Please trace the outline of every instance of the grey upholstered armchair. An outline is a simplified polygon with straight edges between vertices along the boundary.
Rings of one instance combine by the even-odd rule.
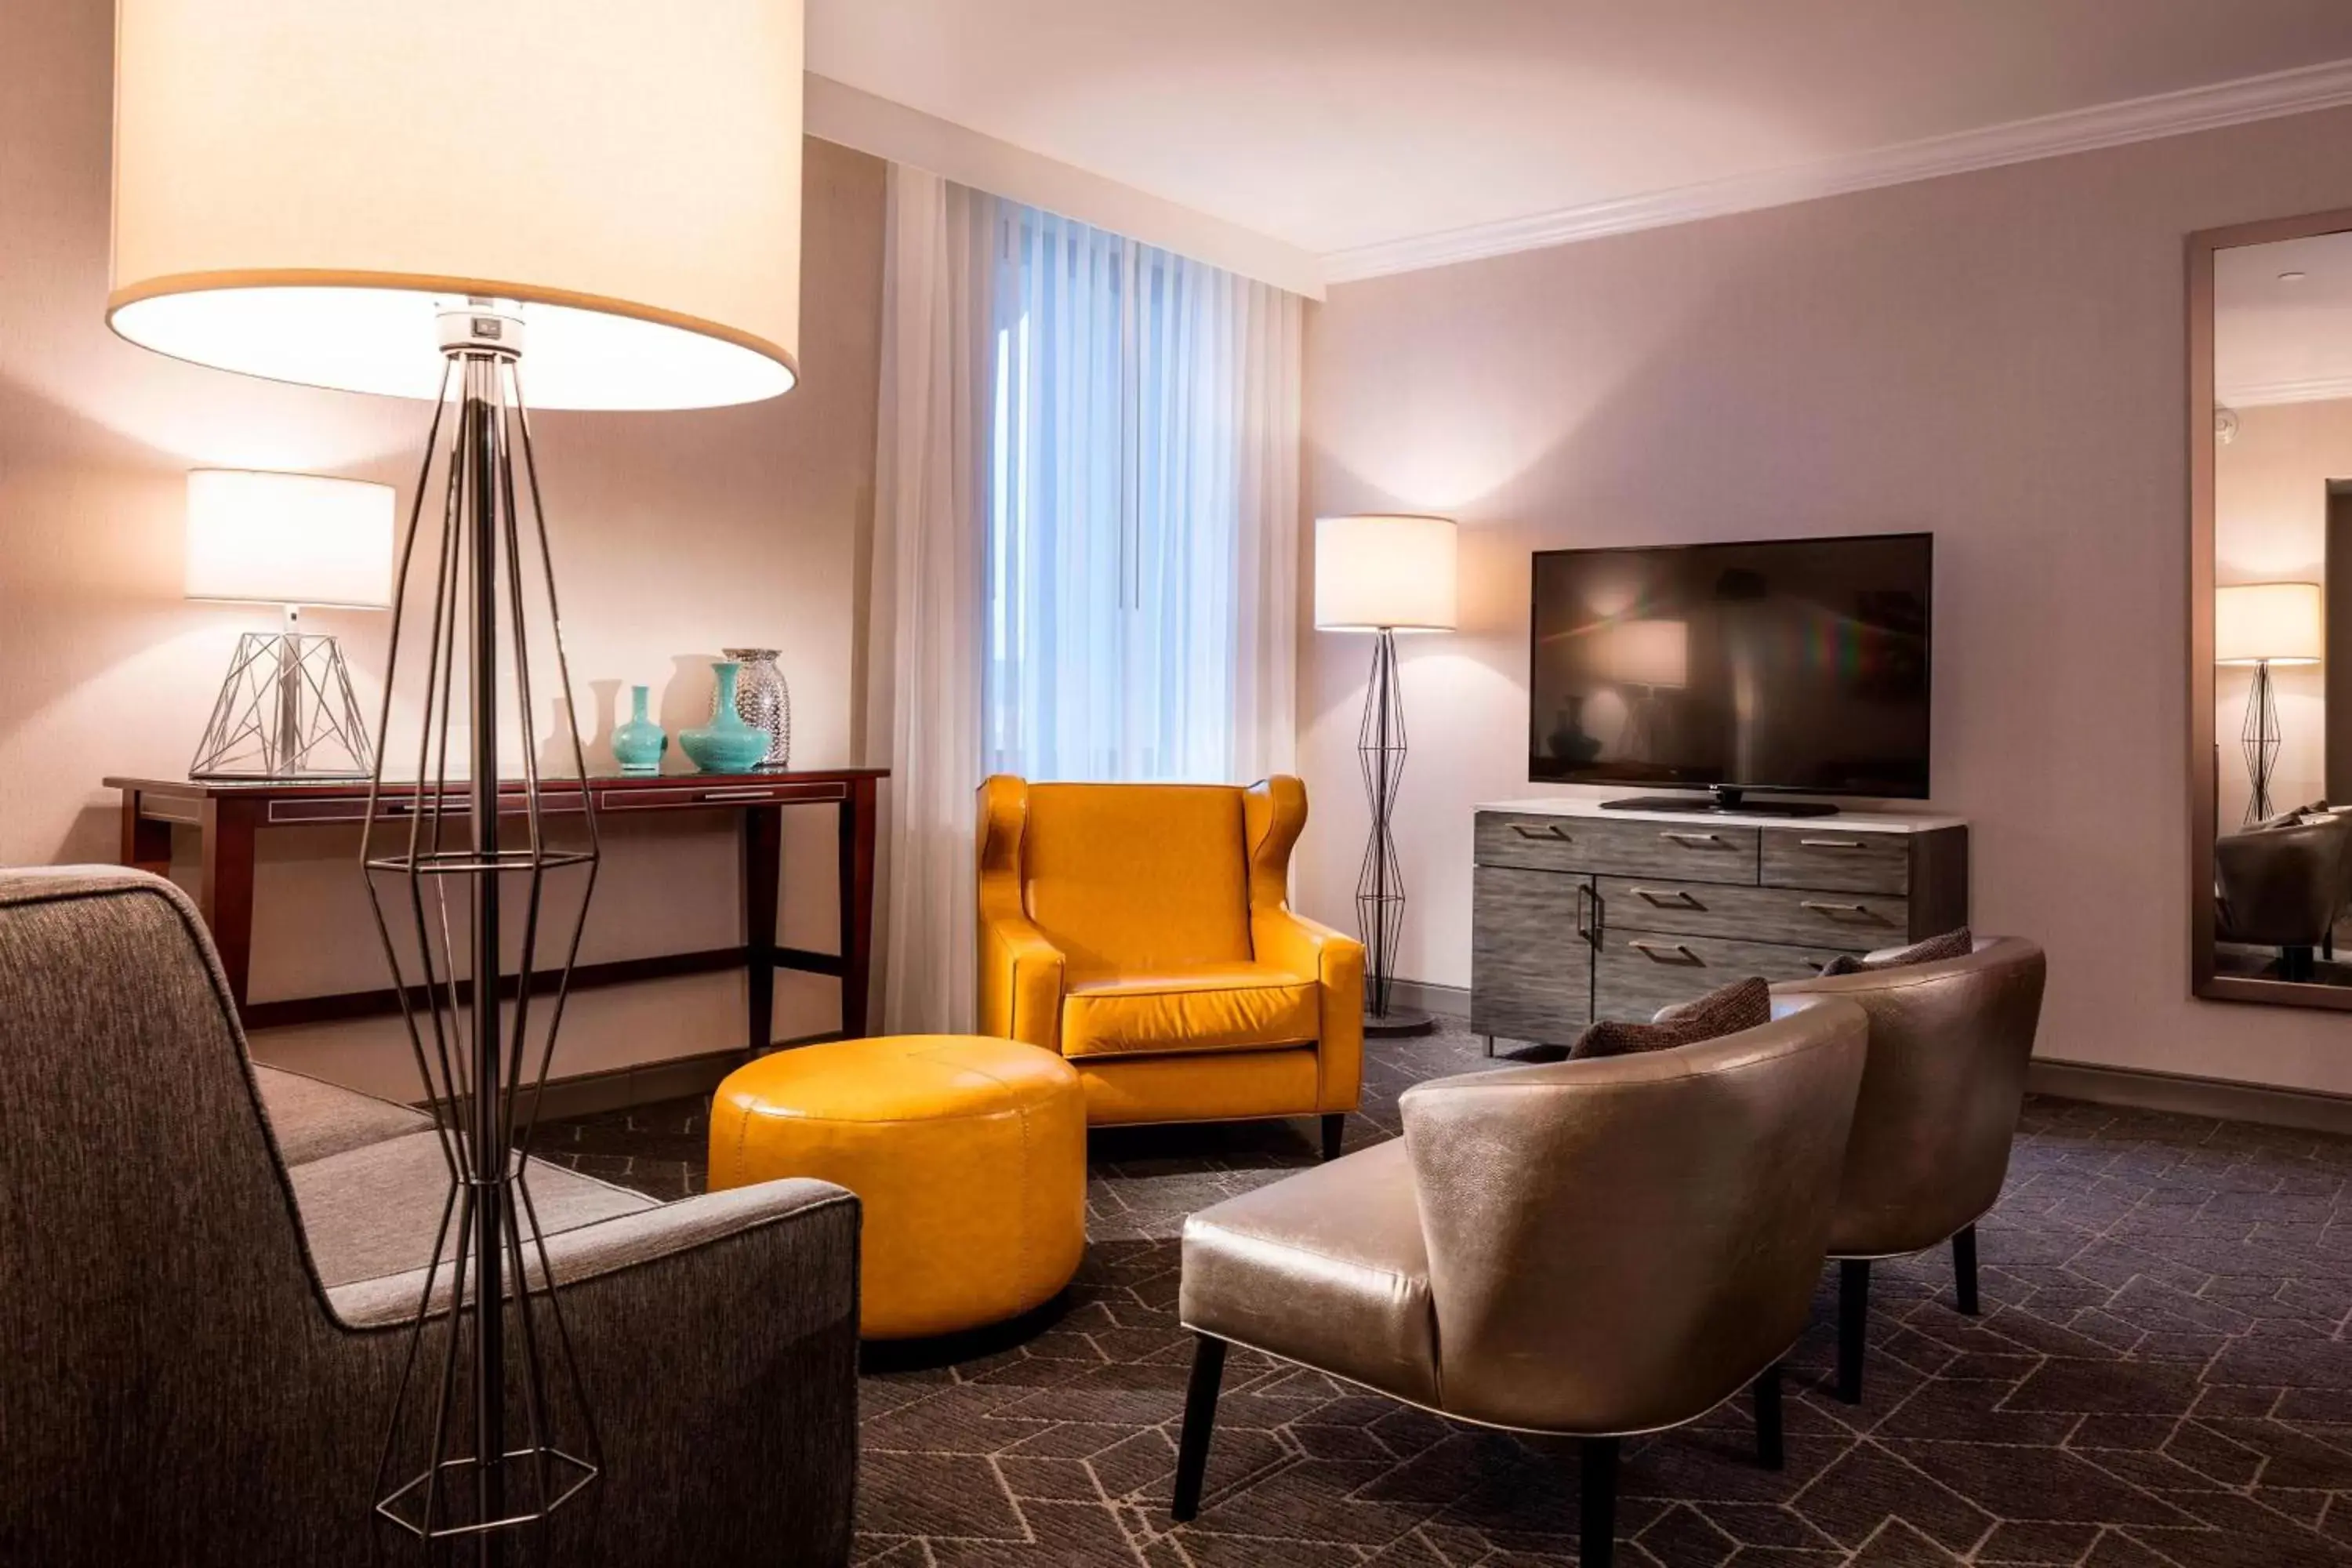
[[[431,1131],[413,1110],[251,1064],[195,910],[170,884],[132,871],[0,871],[0,1563],[83,1568],[135,1563],[281,1568],[406,1560],[415,1541],[371,1521],[384,1424],[446,1178]],[[539,1534],[521,1537],[516,1562],[642,1565],[661,1563],[839,1563],[846,1559],[855,1467],[857,1205],[845,1191],[813,1182],[779,1182],[667,1205],[535,1163],[530,1180],[602,1440],[604,1476]]]
[[[1753,1385],[1760,1458],[1780,1463],[1779,1363],[1805,1326],[1826,1247],[1865,1049],[1867,1020],[1853,1004],[1823,998],[1776,1001],[1774,1022],[1714,1041],[1650,1053],[1478,1073],[1417,1086],[1402,1097],[1403,1136],[1192,1215],[1184,1228],[1180,1317],[1199,1338],[1175,1483],[1175,1518],[1190,1519],[1199,1505],[1226,1344],[1246,1345],[1472,1424],[1581,1439],[1580,1563],[1603,1568],[1611,1561],[1619,1437],[1685,1424]]]
[[[2045,982],[2045,958],[2037,944],[2014,937],[1982,937],[1964,957],[1775,985],[1775,1002],[1803,997],[1835,998],[1857,1004],[1870,1018],[1869,1051],[1828,1249],[1840,1262],[1839,1393],[1848,1404],[1861,1400],[1872,1261],[1952,1243],[1958,1309],[1969,1316],[1979,1311],[1975,1224],[2000,1197],[2021,1107]]]

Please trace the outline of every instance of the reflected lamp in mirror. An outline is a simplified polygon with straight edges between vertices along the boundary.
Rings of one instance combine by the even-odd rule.
[[[243,633],[190,770],[194,778],[365,778],[373,766],[368,728],[352,693],[343,656],[335,638],[300,630],[301,606],[379,609],[390,607],[394,523],[394,491],[385,485],[307,475],[203,468],[187,475],[184,594],[191,600],[271,604],[283,611],[278,631]]]
[[[1434,1024],[1427,1013],[1397,1007],[1392,1001],[1393,965],[1401,939],[1405,897],[1391,822],[1406,757],[1405,728],[1395,657],[1395,633],[1453,630],[1456,625],[1456,527],[1450,519],[1409,514],[1324,517],[1316,522],[1315,624],[1318,630],[1373,632],[1377,636],[1357,748],[1370,806],[1370,831],[1356,889],[1359,931],[1366,948],[1365,1030],[1377,1037],[1427,1033]]]
[[[2273,815],[2269,785],[2284,742],[2271,673],[2272,665],[2306,665],[2320,662],[2326,644],[2321,585],[2305,581],[2221,585],[2215,591],[2214,656],[2216,664],[2252,667],[2253,673],[2240,736],[2251,786],[2244,821],[2251,824]]]

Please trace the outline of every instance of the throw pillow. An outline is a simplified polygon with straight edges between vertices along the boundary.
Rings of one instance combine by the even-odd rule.
[[[1770,996],[1766,980],[1751,977],[1727,984],[1674,1010],[1673,1016],[1647,1024],[1612,1020],[1598,1021],[1583,1031],[1568,1053],[1573,1060],[1657,1050],[1689,1045],[1759,1026],[1770,1021]]]
[[[1821,972],[1826,977],[1897,968],[1965,956],[1973,951],[1972,930],[1965,926],[1898,949],[1887,950],[1860,958],[1843,954],[1832,960]]]

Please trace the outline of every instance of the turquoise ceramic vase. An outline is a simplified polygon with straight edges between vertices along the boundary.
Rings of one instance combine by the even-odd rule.
[[[632,687],[632,718],[615,727],[612,736],[612,748],[622,774],[639,775],[657,773],[669,740],[660,725],[648,717],[648,686],[635,685]]]
[[[720,773],[747,772],[756,766],[766,753],[771,740],[766,731],[745,721],[737,710],[737,691],[740,665],[734,660],[714,662],[712,666],[717,682],[712,720],[705,726],[682,731],[679,737],[681,748],[701,771]]]

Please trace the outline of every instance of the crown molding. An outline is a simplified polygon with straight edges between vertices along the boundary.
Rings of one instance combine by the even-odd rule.
[[[810,135],[1115,232],[1317,300],[1325,295],[1319,258],[1307,250],[814,73],[805,74],[804,128]]]
[[[2238,385],[2224,389],[2217,399],[2223,406],[2241,409],[2251,407],[2347,399],[2352,399],[2352,373],[2293,381]]]
[[[2352,104],[2352,58],[2078,110],[1903,143],[1790,167],[1747,174],[1537,215],[1328,253],[1322,259],[1326,282],[1347,282],[1807,201],[1824,197]]]

